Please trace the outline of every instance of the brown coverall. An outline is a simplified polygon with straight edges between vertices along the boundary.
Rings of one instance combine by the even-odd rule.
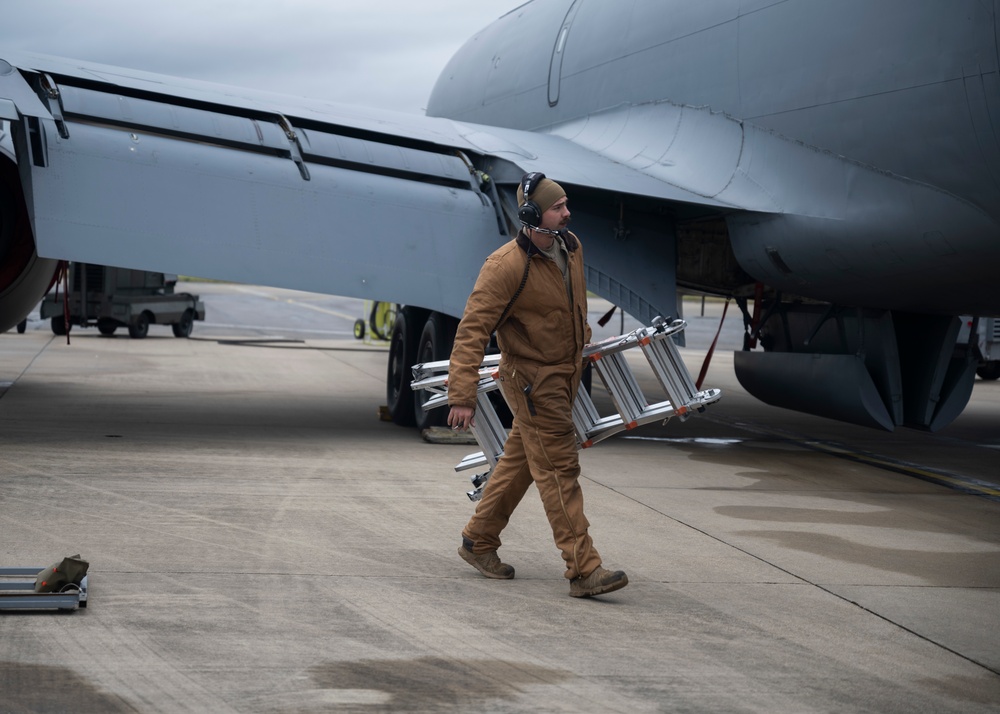
[[[558,265],[540,253],[523,232],[489,256],[481,270],[459,326],[450,360],[448,388],[449,405],[475,407],[478,372],[491,332],[523,279],[526,261],[531,260],[526,283],[497,332],[501,356],[499,378],[502,391],[514,414],[514,422],[500,458],[462,535],[473,542],[473,552],[480,553],[500,548],[500,533],[533,480],[537,486],[557,545],[566,564],[565,578],[590,575],[602,562],[588,533],[589,523],[584,514],[577,446],[571,411],[583,369],[582,347],[590,340],[582,249],[574,234],[566,233],[570,296]]]

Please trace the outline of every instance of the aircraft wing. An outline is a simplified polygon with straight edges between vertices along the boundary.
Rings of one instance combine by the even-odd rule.
[[[460,312],[484,256],[508,238],[495,185],[506,182],[505,202],[512,203],[513,187],[523,172],[538,169],[567,184],[721,210],[733,206],[598,153],[564,136],[463,124],[444,119],[375,111],[234,89],[82,62],[31,55],[0,53],[0,111],[5,118],[25,124],[18,160],[38,252],[43,257],[209,277],[408,303],[452,313]],[[478,168],[486,169],[497,181],[485,182]]]

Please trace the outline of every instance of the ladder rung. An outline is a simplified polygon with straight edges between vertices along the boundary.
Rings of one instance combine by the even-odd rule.
[[[455,468],[455,471],[460,471],[484,466],[488,464],[484,452],[480,451],[466,456],[462,460]]]
[[[624,423],[628,424],[634,421],[648,402],[640,389],[623,353],[613,353],[593,362],[599,376],[609,392]]]

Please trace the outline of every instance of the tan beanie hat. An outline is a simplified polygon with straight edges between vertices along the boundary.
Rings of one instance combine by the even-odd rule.
[[[557,183],[547,178],[543,178],[539,183],[529,198],[537,205],[542,214],[547,210],[555,203],[566,195],[562,187]],[[517,198],[519,207],[525,203],[525,198],[523,195],[522,185],[517,188]]]

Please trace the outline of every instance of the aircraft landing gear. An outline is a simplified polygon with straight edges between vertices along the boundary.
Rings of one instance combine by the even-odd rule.
[[[407,306],[398,311],[392,328],[387,371],[387,407],[394,423],[401,426],[415,426],[413,394],[410,385],[412,378],[412,365],[416,363],[417,342],[418,338],[417,326],[426,319],[427,311]]]
[[[414,393],[409,386],[412,379],[412,366],[419,363],[445,360],[449,358],[458,322],[456,318],[444,314],[406,305],[398,311],[392,328],[387,371],[387,406],[393,422],[402,426],[415,426],[422,430],[429,427],[444,425],[448,411],[443,407],[425,411],[422,406],[428,397],[426,392]]]
[[[420,363],[447,360],[450,355],[458,323],[455,318],[433,311],[426,319],[418,341],[415,363]],[[421,430],[431,427],[445,425],[447,418],[447,407],[440,407],[429,410],[424,410],[424,403],[434,395],[424,390],[413,393],[415,425]]]

